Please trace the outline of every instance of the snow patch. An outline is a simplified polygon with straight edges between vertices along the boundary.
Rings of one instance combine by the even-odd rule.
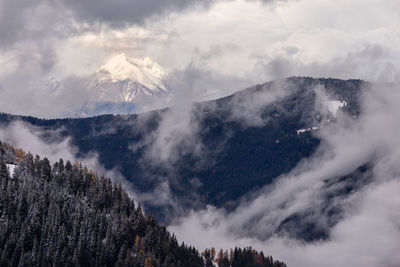
[[[314,127],[299,129],[297,131],[297,135],[299,135],[303,133],[315,130],[316,130],[320,129],[316,126],[312,126]]]
[[[14,173],[15,169],[17,165],[13,164],[6,164],[8,169],[9,169],[10,176],[12,177]]]
[[[344,107],[348,104],[346,103],[348,102],[344,101],[330,100],[332,101],[327,101],[327,107],[329,112],[330,112],[335,118],[339,109]]]

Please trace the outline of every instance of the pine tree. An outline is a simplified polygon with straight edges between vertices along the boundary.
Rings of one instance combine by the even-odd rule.
[[[120,185],[114,187],[110,180],[99,176],[79,164],[67,162],[65,166],[62,160],[51,166],[49,160],[35,157],[28,153],[19,159],[12,180],[2,156],[7,151],[9,162],[17,162],[12,147],[5,148],[0,141],[0,219],[0,266],[140,266],[176,266],[211,267],[215,258],[215,249],[206,250],[202,258],[196,249],[183,243],[179,245],[175,235],[169,233],[164,226],[159,225],[148,212],[145,217],[139,204],[136,209],[134,203]],[[221,250],[217,259],[223,267],[230,259],[231,255]],[[235,264],[247,256],[242,252],[237,254],[235,249],[232,266],[244,266]],[[257,263],[266,259],[255,252],[249,251],[251,257],[257,258]],[[279,262],[274,262],[275,266],[280,267]]]

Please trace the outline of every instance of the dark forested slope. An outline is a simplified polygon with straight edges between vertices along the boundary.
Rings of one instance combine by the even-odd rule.
[[[196,249],[183,244],[179,245],[175,237],[168,232],[165,227],[160,225],[149,215],[144,215],[141,210],[120,186],[113,185],[110,180],[99,176],[77,163],[58,161],[51,165],[48,159],[36,157],[0,142],[0,266],[173,266],[213,266],[213,262],[218,262],[218,266],[284,266],[286,265],[251,249],[236,249],[229,255],[225,253],[216,257],[207,250],[200,255]]]
[[[43,130],[42,138],[46,140],[54,140],[55,134],[71,138],[71,144],[78,148],[77,154],[81,156],[93,152],[98,154],[100,162],[107,169],[117,168],[125,178],[132,182],[138,192],[153,192],[163,181],[167,181],[172,195],[188,208],[194,205],[205,204],[230,207],[240,198],[249,192],[270,183],[279,176],[289,172],[302,160],[312,155],[320,144],[320,139],[309,130],[299,134],[298,130],[313,127],[322,120],[316,106],[317,96],[314,87],[322,86],[330,99],[347,102],[342,110],[355,117],[359,111],[359,95],[364,82],[357,80],[320,79],[306,78],[288,78],[280,89],[288,89],[290,93],[270,103],[262,105],[259,100],[273,88],[280,85],[269,83],[253,87],[221,99],[195,104],[191,111],[191,124],[186,127],[196,129],[178,143],[175,152],[176,158],[166,164],[148,156],[159,134],[163,120],[168,116],[168,109],[137,115],[106,115],[89,118],[48,120],[0,114],[0,124],[5,127],[17,119]],[[167,212],[159,213],[158,208],[151,203],[144,203],[160,218],[165,219]],[[240,108],[253,109],[249,117],[236,118],[247,111]],[[253,119],[261,120],[263,122],[254,124]],[[197,154],[197,147],[201,147],[201,155]],[[189,141],[193,141],[192,147],[188,146]]]

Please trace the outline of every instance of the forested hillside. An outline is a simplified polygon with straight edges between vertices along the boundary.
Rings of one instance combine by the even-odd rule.
[[[200,254],[195,248],[178,243],[177,239],[162,226],[157,223],[152,216],[143,212],[120,186],[112,183],[110,179],[99,176],[77,163],[58,161],[52,165],[47,158],[41,159],[21,150],[0,142],[0,266],[173,266],[211,266],[215,263],[219,266],[273,266],[278,267],[286,265],[249,248],[221,251],[216,256],[215,249],[207,250]]]
[[[322,86],[330,99],[347,103],[342,107],[343,111],[355,117],[359,112],[359,95],[365,82],[358,80],[321,79],[293,77],[278,85],[272,82],[252,87],[221,99],[194,104],[191,113],[191,121],[187,128],[191,128],[188,135],[178,133],[171,136],[159,136],[165,126],[164,120],[170,119],[170,110],[166,109],[137,115],[106,115],[89,118],[45,120],[35,118],[0,114],[0,125],[7,126],[18,120],[28,123],[43,132],[41,137],[45,140],[54,140],[58,138],[70,138],[72,145],[77,148],[77,157],[93,153],[98,154],[100,163],[107,169],[118,169],[125,178],[130,181],[139,192],[150,193],[156,190],[161,183],[167,181],[172,195],[188,209],[209,204],[219,207],[232,207],[242,197],[251,191],[259,189],[281,175],[289,172],[301,161],[311,156],[319,148],[320,138],[307,129],[316,129],[322,118],[317,106],[317,97],[314,87]],[[160,140],[178,139],[172,154],[166,163],[156,158],[149,157],[154,145]],[[158,219],[168,221],[168,215],[173,213],[170,209],[162,210],[151,203],[145,203],[152,211]],[[287,89],[288,94],[268,104],[262,100],[271,95],[275,89],[277,93]]]

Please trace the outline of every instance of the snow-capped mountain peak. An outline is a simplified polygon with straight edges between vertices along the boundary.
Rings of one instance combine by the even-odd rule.
[[[143,97],[156,97],[156,98],[167,95],[168,91],[164,83],[164,81],[168,76],[167,72],[157,63],[148,57],[138,58],[129,57],[125,54],[120,54],[113,57],[97,70],[92,85],[97,90],[97,100],[109,102],[134,102]]]
[[[133,80],[144,81],[145,76],[153,76],[159,79],[163,79],[167,77],[167,74],[163,68],[158,64],[148,57],[140,58],[135,58],[129,57],[124,54],[120,54],[113,57],[105,64],[96,71],[99,72],[108,72],[114,82],[129,79]]]

